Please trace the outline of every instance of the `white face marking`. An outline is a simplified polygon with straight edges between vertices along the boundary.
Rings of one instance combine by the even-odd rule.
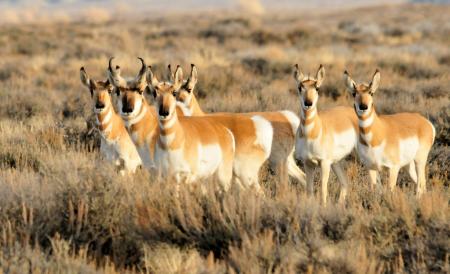
[[[97,124],[100,125],[105,125],[109,123],[112,117],[112,112],[110,108],[109,107],[106,109],[104,109],[104,111],[108,111],[108,112],[104,118],[100,123],[100,119],[99,121],[98,116],[96,117],[97,119]]]
[[[142,104],[142,100],[139,100],[135,107],[135,108],[131,114],[129,115],[121,116],[125,118],[124,119],[125,125],[128,127],[141,121],[145,115],[147,111],[147,108]],[[142,107],[142,110],[139,114],[139,112],[141,109]],[[139,109],[139,111],[136,110]]]
[[[271,123],[262,117],[262,116],[257,115],[250,118],[254,121],[253,122],[256,130],[256,136],[255,145],[260,145],[263,149],[267,158],[270,155],[271,151],[273,136],[273,129]]]
[[[367,113],[370,113],[372,106],[370,105],[367,110],[362,110],[360,109],[360,105],[355,103],[356,109],[358,116],[361,116]]]
[[[164,129],[168,129],[174,126],[177,121],[178,120],[176,116],[172,113],[172,114],[168,116],[168,117],[164,119],[160,116],[159,117],[159,124],[160,128]],[[165,121],[165,123],[160,122],[162,121]]]

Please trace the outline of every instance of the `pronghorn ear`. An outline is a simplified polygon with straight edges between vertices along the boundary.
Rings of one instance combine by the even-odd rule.
[[[195,65],[193,64],[191,64],[191,72],[189,77],[187,81],[186,88],[187,86],[186,90],[189,92],[192,92],[197,82],[198,77],[197,74],[197,69]]]
[[[300,85],[304,78],[304,76],[300,69],[299,68],[298,64],[295,64],[294,68],[294,72],[293,74],[294,78],[296,81],[298,85]]]
[[[344,80],[346,84],[347,90],[353,95],[355,94],[356,90],[356,84],[350,76],[346,69],[346,71],[344,73]]]
[[[80,70],[80,77],[82,84],[89,88],[90,86],[90,81],[89,76],[88,76],[86,71],[85,71],[84,67],[81,67]]]
[[[320,64],[319,68],[316,75],[316,88],[318,88],[322,85],[325,75],[325,70],[322,64]]]
[[[153,90],[153,87],[159,84],[159,82],[157,78],[154,74],[151,66],[148,66],[146,78],[147,82],[147,84],[151,86]]]
[[[379,86],[380,80],[380,73],[378,69],[377,68],[374,74],[371,82],[369,86],[370,87],[370,91],[372,94],[375,93]]]
[[[175,71],[174,76],[174,86],[175,90],[179,90],[177,89],[181,88],[183,81],[183,73],[182,68],[178,65]]]
[[[173,82],[174,80],[174,74],[171,67],[171,64],[168,64],[167,71],[167,77],[166,77],[168,82]]]
[[[91,98],[93,96],[93,92],[96,88],[96,82],[89,78],[89,77],[87,73],[84,68],[85,67],[81,67],[80,70],[80,79],[83,85],[85,85],[89,90],[91,94]]]

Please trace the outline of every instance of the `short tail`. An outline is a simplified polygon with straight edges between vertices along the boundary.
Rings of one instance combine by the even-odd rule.
[[[296,179],[305,187],[306,187],[306,176],[304,172],[299,168],[295,161],[294,156],[294,151],[292,151],[288,157],[287,163],[288,171],[289,176],[290,176]]]

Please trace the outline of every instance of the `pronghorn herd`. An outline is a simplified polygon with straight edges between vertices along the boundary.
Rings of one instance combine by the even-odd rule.
[[[314,166],[319,166],[321,171],[321,197],[324,205],[327,201],[327,184],[331,168],[341,184],[340,201],[346,201],[348,180],[340,161],[355,150],[360,160],[368,170],[372,187],[378,184],[379,178],[378,172],[384,167],[389,168],[389,188],[394,191],[399,169],[408,165],[410,176],[417,185],[418,197],[426,191],[425,172],[427,157],[435,138],[435,129],[427,119],[416,113],[403,113],[392,115],[376,115],[373,97],[380,83],[380,71],[376,71],[370,84],[356,84],[345,70],[344,79],[348,90],[354,98],[354,107],[336,107],[319,112],[317,107],[320,89],[325,77],[325,69],[321,64],[314,78],[304,75],[296,64],[293,76],[297,84],[300,104],[299,117],[290,111],[239,113],[205,113],[200,106],[194,92],[198,79],[196,66],[192,64],[189,76],[185,81],[182,69],[178,66],[173,73],[169,64],[166,80],[161,82],[141,57],[141,68],[135,77],[123,78],[120,67],[111,65],[114,58],[110,58],[107,70],[107,80],[97,81],[90,78],[84,68],[80,69],[81,82],[90,90],[99,131],[102,137],[100,149],[105,158],[121,166],[121,172],[134,173],[137,167],[142,165],[155,175],[174,180],[178,183],[189,183],[215,176],[224,191],[228,190],[233,182],[244,188],[251,188],[262,193],[258,179],[258,174],[263,164],[267,161],[271,170],[284,182],[290,175],[306,187],[309,194],[313,193]],[[295,159],[303,161],[306,174],[297,166]],[[144,96],[147,91],[153,96],[151,105]],[[113,104],[112,95],[117,96],[117,105]]]

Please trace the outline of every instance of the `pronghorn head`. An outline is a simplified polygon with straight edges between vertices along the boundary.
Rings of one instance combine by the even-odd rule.
[[[195,65],[191,63],[191,70],[189,78],[183,84],[177,93],[176,96],[177,101],[180,102],[187,107],[189,106],[192,100],[193,95],[193,91],[197,82],[197,69]]]
[[[374,74],[370,83],[371,84],[356,84],[354,80],[352,79],[347,71],[344,72],[344,79],[346,83],[348,91],[351,93],[354,98],[354,105],[358,115],[362,115],[366,113],[371,113],[373,106],[373,95],[379,87],[380,79],[380,73],[378,69],[377,69]]]
[[[318,90],[322,84],[325,76],[325,71],[324,66],[320,65],[316,74],[316,78],[312,78],[308,76],[304,76],[304,75],[299,68],[298,64],[296,64],[294,70],[294,79],[296,80],[300,97],[301,105],[304,110],[307,110],[316,106],[319,97]]]
[[[113,89],[113,87],[108,79],[104,81],[97,81],[90,78],[87,73],[83,66],[80,69],[80,77],[81,81],[89,90],[94,101],[94,112],[99,113],[109,108],[112,103],[111,97],[111,93]]]
[[[146,77],[147,67],[143,59],[139,57],[138,58],[141,62],[141,68],[137,75],[134,79],[128,80],[124,79],[121,75],[121,70],[119,66],[116,66],[114,70],[112,66],[112,61],[114,57],[111,57],[109,61],[108,72],[108,77],[110,81],[114,86],[117,94],[119,96],[118,105],[118,109],[122,117],[127,117],[131,118],[136,116],[140,111],[144,98],[143,94],[147,86]]]
[[[175,73],[171,74],[168,82],[158,81],[152,70],[149,66],[147,77],[147,81],[149,85],[150,90],[154,98],[155,106],[159,116],[161,120],[169,119],[176,110],[176,98],[179,91],[183,84],[183,73],[181,67],[177,66]],[[170,66],[169,69],[170,72]]]

